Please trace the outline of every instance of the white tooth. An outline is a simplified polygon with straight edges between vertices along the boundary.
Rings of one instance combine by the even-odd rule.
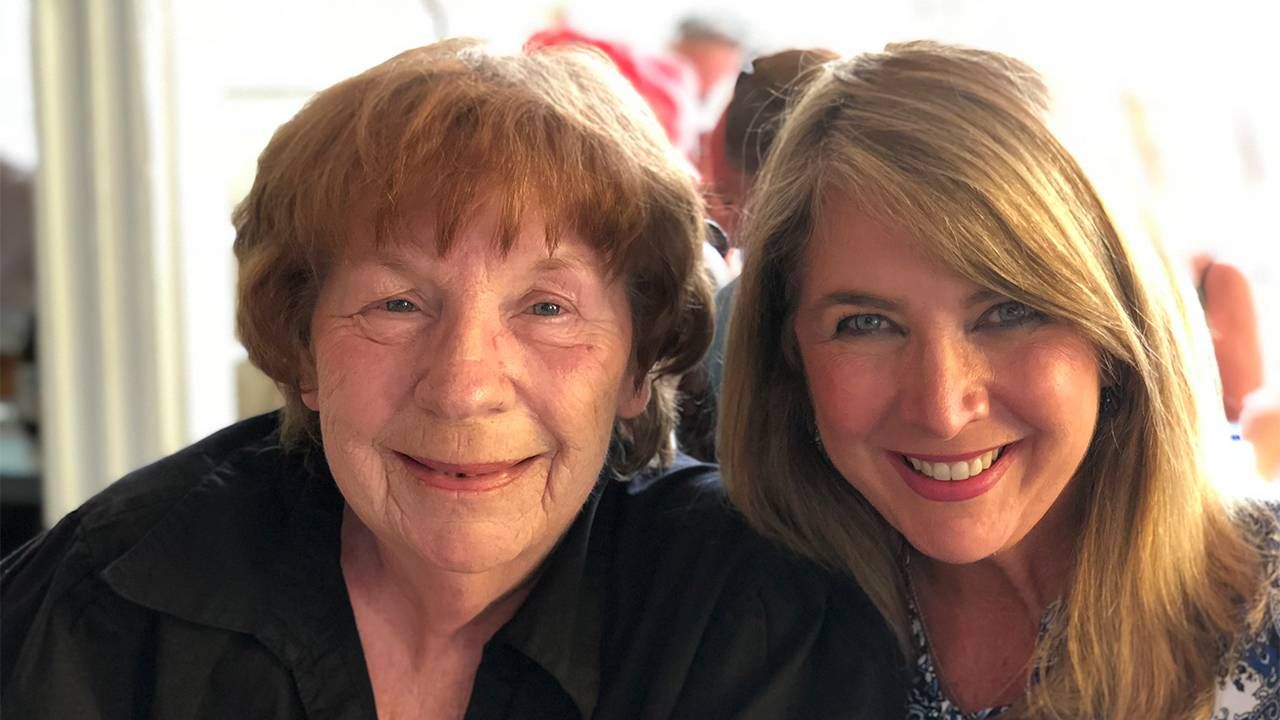
[[[981,462],[981,458],[975,458],[969,462],[969,477],[975,476],[983,471],[984,467]]]
[[[914,458],[908,457],[908,460],[912,466],[916,471],[921,471],[921,461]]]
[[[968,478],[970,474],[969,469],[969,464],[966,462],[958,462],[950,464],[950,472],[951,480],[963,480]]]
[[[1004,448],[1004,446],[997,448],[993,451],[992,459],[992,463],[999,459]]]
[[[951,466],[942,462],[933,464],[933,470],[932,477],[937,480],[944,481],[951,481]]]
[[[994,453],[994,451],[989,451],[983,454],[979,459],[981,464],[981,468],[984,470],[990,467]]]
[[[920,461],[920,466],[919,471],[926,476],[933,477],[933,465],[926,461]]]

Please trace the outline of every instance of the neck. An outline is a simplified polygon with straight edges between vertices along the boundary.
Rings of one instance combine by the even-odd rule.
[[[1039,624],[1047,608],[1067,591],[1074,560],[1072,549],[1080,527],[1075,492],[1071,487],[1016,545],[977,562],[960,565],[946,564],[913,552],[908,571],[940,683],[951,700],[967,712],[1014,702],[1022,697],[1038,639]]]
[[[409,549],[384,543],[347,508],[344,512],[341,534],[341,562],[344,578],[354,602],[359,595],[365,607],[378,607],[377,613],[385,623],[398,628],[406,642],[416,642],[418,652],[432,654],[442,647],[461,645],[480,647],[512,617],[526,598],[536,576],[536,564],[526,567],[505,567],[481,573],[450,572],[431,566]]]

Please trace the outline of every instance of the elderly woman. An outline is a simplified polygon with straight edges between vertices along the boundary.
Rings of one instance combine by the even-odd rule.
[[[1202,317],[1176,271],[1150,243],[1121,238],[1091,185],[1045,124],[1046,91],[1033,69],[1005,56],[929,43],[911,43],[828,66],[797,104],[764,168],[744,237],[750,249],[728,344],[719,440],[728,493],[757,527],[798,551],[856,577],[891,625],[910,661],[909,718],[1261,718],[1280,711],[1275,578],[1278,540],[1275,515],[1267,505],[1230,497],[1213,482],[1218,409]]]
[[[891,635],[862,596],[752,536],[729,511],[708,468],[691,464],[622,484],[614,476],[650,466],[671,437],[673,377],[698,361],[710,334],[708,291],[697,260],[703,226],[693,183],[632,90],[597,56],[562,50],[496,57],[470,41],[453,41],[408,52],[320,94],[278,132],[262,155],[255,185],[235,215],[240,278],[239,330],[252,360],[281,386],[288,402],[282,413],[244,421],[115,484],[3,563],[3,709],[6,717],[515,718],[822,717],[851,706],[867,717],[892,717],[900,708],[895,675],[875,658],[894,651]]]

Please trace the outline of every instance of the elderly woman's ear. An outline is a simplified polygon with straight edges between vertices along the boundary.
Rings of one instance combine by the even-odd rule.
[[[625,382],[619,387],[618,398],[617,417],[624,419],[629,419],[637,417],[643,413],[649,404],[652,394],[652,386],[654,379],[649,372],[638,373],[638,379],[634,382]]]
[[[304,406],[313,412],[319,412],[318,399],[318,386],[314,354],[308,350],[302,359],[298,380],[298,394]]]

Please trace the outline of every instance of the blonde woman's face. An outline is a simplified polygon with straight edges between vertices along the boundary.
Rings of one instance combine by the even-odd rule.
[[[974,284],[925,256],[917,240],[858,214],[848,203],[831,203],[819,223],[801,269],[801,295],[795,318],[795,332],[823,446],[836,468],[917,550],[939,561],[962,565],[1014,548],[1029,536],[1055,543],[1066,539],[1032,532],[1037,526],[1056,527],[1064,494],[1086,452],[1097,420],[1100,390],[1099,369],[1092,347],[1076,329]]]

